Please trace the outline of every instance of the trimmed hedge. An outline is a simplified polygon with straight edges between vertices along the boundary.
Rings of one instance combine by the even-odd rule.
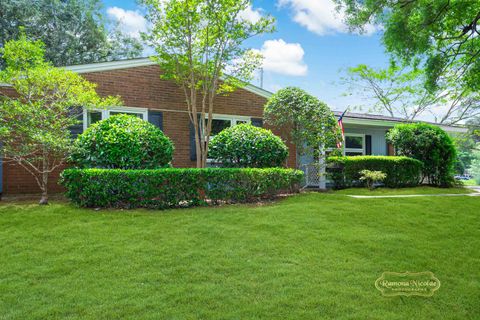
[[[213,138],[210,144],[209,151],[209,157],[221,163],[222,167],[259,168],[280,167],[284,166],[286,158],[288,157],[288,148],[280,137],[276,136],[269,130],[248,124],[241,124],[225,129]]]
[[[135,116],[120,114],[98,122],[92,125],[75,140],[74,145],[74,150],[70,156],[70,160],[76,167],[83,168],[131,169],[155,169],[164,168],[170,166],[174,149],[172,141],[158,128],[154,125]]]
[[[215,204],[221,201],[230,202],[250,202],[260,198],[268,198],[282,191],[294,192],[298,190],[299,184],[303,178],[303,172],[297,170],[274,168],[262,169],[248,168],[242,169],[236,168],[228,169],[218,168],[196,169],[169,169],[141,170],[97,169],[66,169],[61,176],[61,184],[67,189],[66,196],[75,204],[84,207],[138,208],[140,207],[161,209],[185,206],[192,206],[204,204],[209,200]]]
[[[387,175],[383,182],[385,186],[393,188],[417,186],[420,183],[421,179],[423,165],[421,161],[407,157],[387,156],[347,156],[343,157],[332,157],[328,158],[329,176],[334,185],[334,188],[339,189],[358,186],[362,186],[365,184],[360,179],[362,170],[381,171]]]
[[[410,123],[408,124],[399,124],[387,133],[387,140],[393,144],[396,154],[400,156],[405,156],[422,161],[424,165],[422,171],[424,182],[441,187],[448,187],[454,185],[454,166],[457,152],[452,138],[442,129],[435,125],[424,123]]]

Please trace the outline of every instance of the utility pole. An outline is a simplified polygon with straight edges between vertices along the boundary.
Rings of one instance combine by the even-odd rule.
[[[260,86],[263,90],[264,75],[264,71],[263,66],[260,70]]]

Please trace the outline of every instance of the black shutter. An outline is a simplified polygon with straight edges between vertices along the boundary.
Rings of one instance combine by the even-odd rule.
[[[263,119],[259,118],[251,118],[251,124],[254,126],[259,127],[263,127]]]
[[[371,135],[366,135],[365,138],[365,145],[366,155],[372,155],[372,139]]]
[[[190,141],[190,158],[192,161],[196,161],[197,159],[196,148],[195,137],[195,133],[194,124],[190,121],[189,125],[190,125],[189,139]]]
[[[155,111],[149,110],[148,113],[148,121],[156,126],[161,130],[163,131],[163,113],[160,111]]]
[[[83,132],[83,108],[81,107],[71,107],[70,112],[71,116],[76,116],[78,123],[70,127],[70,130],[72,138],[76,140],[77,136]]]

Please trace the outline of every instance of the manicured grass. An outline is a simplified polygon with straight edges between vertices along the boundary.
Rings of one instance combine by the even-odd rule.
[[[430,197],[399,199],[355,199],[337,194],[308,193],[263,206],[232,206],[163,211],[126,211],[77,209],[66,203],[56,203],[44,208],[33,204],[0,204],[0,319],[376,319],[476,319],[480,313],[480,236],[479,197]],[[441,287],[433,297],[383,297],[373,284],[383,271],[407,272],[431,271],[441,280]]]
[[[331,191],[337,194],[354,195],[406,195],[429,194],[468,194],[474,192],[473,190],[461,187],[451,188],[439,188],[427,186],[419,186],[421,187],[409,188],[400,188],[396,189],[392,188],[377,188],[373,190],[370,190],[366,188],[353,188]]]
[[[478,184],[475,179],[472,179],[468,180],[463,180],[461,181],[464,185],[469,186],[477,186]]]

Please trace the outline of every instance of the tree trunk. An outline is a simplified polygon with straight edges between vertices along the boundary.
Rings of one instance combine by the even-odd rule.
[[[47,172],[43,172],[42,175],[42,181],[41,192],[42,190],[41,198],[39,202],[39,205],[48,205],[48,174]]]
[[[48,205],[48,179],[49,173],[48,168],[49,166],[47,158],[47,153],[44,149],[43,155],[41,179],[41,186],[40,186],[42,193],[41,198],[39,202],[39,205]]]

